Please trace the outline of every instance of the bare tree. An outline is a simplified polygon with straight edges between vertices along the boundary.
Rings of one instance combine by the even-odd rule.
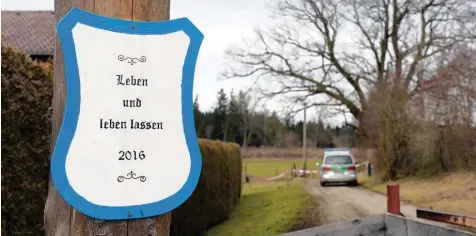
[[[238,101],[243,127],[243,148],[246,148],[251,137],[253,133],[253,129],[251,129],[255,127],[252,126],[254,114],[257,106],[259,102],[259,99],[255,99],[250,95],[250,91],[245,91],[247,92],[240,91],[238,95]]]
[[[323,128],[319,126],[320,123],[324,123],[323,122],[326,117],[327,110],[326,107],[321,106],[317,106],[315,110],[315,115],[314,122],[315,120],[315,125],[314,130],[315,128],[315,133],[313,142],[309,142],[315,147],[319,146],[319,141],[320,141],[319,137],[323,134],[319,132],[325,131],[320,129],[322,129]]]
[[[463,125],[470,128],[474,122],[473,112],[475,112],[474,108],[476,104],[476,83],[475,79],[476,67],[476,50],[466,47],[462,47],[442,59],[444,64],[438,71],[435,77],[431,80],[426,81],[422,85],[422,90],[419,95],[423,97],[425,103],[420,105],[426,105],[425,109],[426,113],[426,118],[441,125]]]
[[[441,66],[434,77],[421,85],[421,90],[412,105],[422,112],[416,121],[416,130],[412,135],[412,152],[419,154],[419,169],[427,174],[432,174],[465,168],[474,168],[476,164],[476,132],[474,124],[476,117],[474,117],[476,100],[476,68],[475,64],[476,58],[475,49],[465,46],[456,49],[440,58]]]
[[[368,106],[368,90],[379,83],[387,86],[391,84],[400,86],[411,96],[418,91],[422,80],[431,77],[422,68],[432,68],[434,59],[443,53],[462,43],[474,43],[476,38],[475,16],[476,0],[320,0],[278,0],[275,9],[277,25],[267,29],[256,29],[256,42],[250,42],[241,47],[234,47],[226,51],[232,65],[223,72],[224,78],[255,77],[259,80],[265,80],[266,87],[261,89],[264,96],[271,97],[279,95],[288,97],[291,104],[311,96],[324,95],[325,102],[314,104],[342,107],[360,121]],[[394,79],[388,80],[389,71],[393,74]]]

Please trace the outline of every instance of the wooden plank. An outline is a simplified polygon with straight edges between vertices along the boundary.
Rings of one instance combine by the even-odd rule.
[[[127,236],[127,221],[107,221],[90,218],[75,210],[74,209],[73,214],[72,234],[72,236],[95,235],[110,235]],[[124,19],[130,20],[132,17],[132,0],[82,0],[80,8],[101,15]]]
[[[153,0],[141,0],[139,1],[137,0],[133,2],[133,20],[142,21],[159,21],[166,20],[170,19],[170,0],[159,0],[161,1]]]
[[[155,236],[170,235],[170,230],[171,214],[167,213],[157,217],[153,218],[130,220],[128,226],[128,235],[130,236],[134,235],[143,236]]]
[[[91,218],[73,209],[63,200],[50,180],[48,195],[45,207],[45,231],[47,236],[64,236],[111,235],[117,236],[138,235],[169,235],[169,231],[171,216],[170,212],[158,217],[129,221],[106,221]],[[129,20],[136,19],[145,21],[169,19],[170,0],[139,0],[134,2],[133,0],[55,0],[55,11],[57,22],[74,6],[102,15]],[[64,59],[58,37],[56,37],[54,68],[54,82],[53,105],[52,128],[52,143],[51,147],[53,151],[62,122],[65,103],[65,82]]]
[[[88,217],[87,216],[82,214],[74,209],[72,209],[71,224],[70,236],[71,235],[78,236],[82,236],[93,235],[94,221],[93,221]],[[72,4],[75,6],[91,12],[94,12],[94,5],[95,1],[87,0],[76,0],[78,1]]]
[[[71,223],[71,208],[62,198],[57,191],[53,184],[50,176],[48,195],[45,205],[44,217],[45,231],[45,235],[52,236],[69,235]],[[65,101],[65,73],[63,65],[63,56],[58,36],[56,35],[55,47],[54,66],[53,96],[52,107],[53,108],[52,121],[51,153],[53,151],[61,125],[63,117]],[[69,10],[72,6],[72,1],[55,1],[55,14],[56,20],[61,19]]]
[[[71,221],[71,235],[80,236],[86,236],[90,234],[90,232],[88,230],[88,220],[89,220],[87,216],[85,216],[77,211],[73,209],[73,211]]]
[[[123,19],[126,20],[131,20],[132,18],[133,0],[84,0],[86,1],[90,1],[94,2],[94,13],[95,13],[106,16]],[[161,1],[159,0],[152,0],[155,1]]]
[[[137,0],[133,2],[132,19],[136,21],[153,21],[168,20],[170,16],[170,0]],[[128,235],[148,236],[159,235],[169,235],[170,231],[171,213],[167,213],[160,216],[153,218],[141,219],[133,220],[129,221],[128,230]]]

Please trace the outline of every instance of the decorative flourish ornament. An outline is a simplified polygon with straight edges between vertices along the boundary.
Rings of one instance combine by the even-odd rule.
[[[131,63],[129,64],[133,65],[138,62],[144,62],[146,61],[146,57],[144,56],[139,57],[141,58],[126,57],[122,54],[118,56],[118,60],[121,61],[126,61],[127,59],[127,63]]]
[[[146,177],[144,176],[137,176],[136,178],[136,174],[132,171],[125,176],[118,176],[117,180],[118,182],[122,182],[127,179],[138,179],[142,182],[145,182],[146,181]]]

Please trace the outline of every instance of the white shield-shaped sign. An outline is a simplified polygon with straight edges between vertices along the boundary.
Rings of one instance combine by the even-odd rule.
[[[171,211],[188,199],[196,187],[201,172],[201,157],[194,126],[193,105],[193,81],[196,62],[203,35],[187,18],[158,22],[141,22],[127,21],[100,16],[74,8],[58,23],[57,28],[64,57],[66,76],[66,102],[64,118],[51,161],[52,178],[59,193],[72,207],[91,217],[109,220],[151,217]]]

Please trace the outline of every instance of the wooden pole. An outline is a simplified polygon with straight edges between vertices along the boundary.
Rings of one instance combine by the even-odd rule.
[[[307,105],[304,101],[304,107],[303,126],[303,148],[302,152],[303,158],[303,177],[307,176],[306,175],[307,163],[307,113],[306,115],[307,109]]]
[[[126,236],[146,235],[155,236],[168,236],[170,232],[171,212],[157,217],[133,220],[115,221],[106,221],[91,218],[82,214],[69,206],[58,193],[50,178],[48,194],[45,206],[44,216],[46,236],[82,236],[103,235]],[[148,21],[153,21],[168,20],[170,17],[170,0],[55,0],[55,14],[57,22],[73,7],[77,7],[98,14],[127,20]],[[52,129],[51,150],[53,150],[59,132],[63,117],[65,102],[65,73],[61,48],[58,37],[56,37],[55,53],[54,60],[54,80]]]
[[[265,148],[267,144],[267,117],[268,113],[265,105],[263,105],[264,111],[264,133],[263,140],[264,138],[263,145]]]

